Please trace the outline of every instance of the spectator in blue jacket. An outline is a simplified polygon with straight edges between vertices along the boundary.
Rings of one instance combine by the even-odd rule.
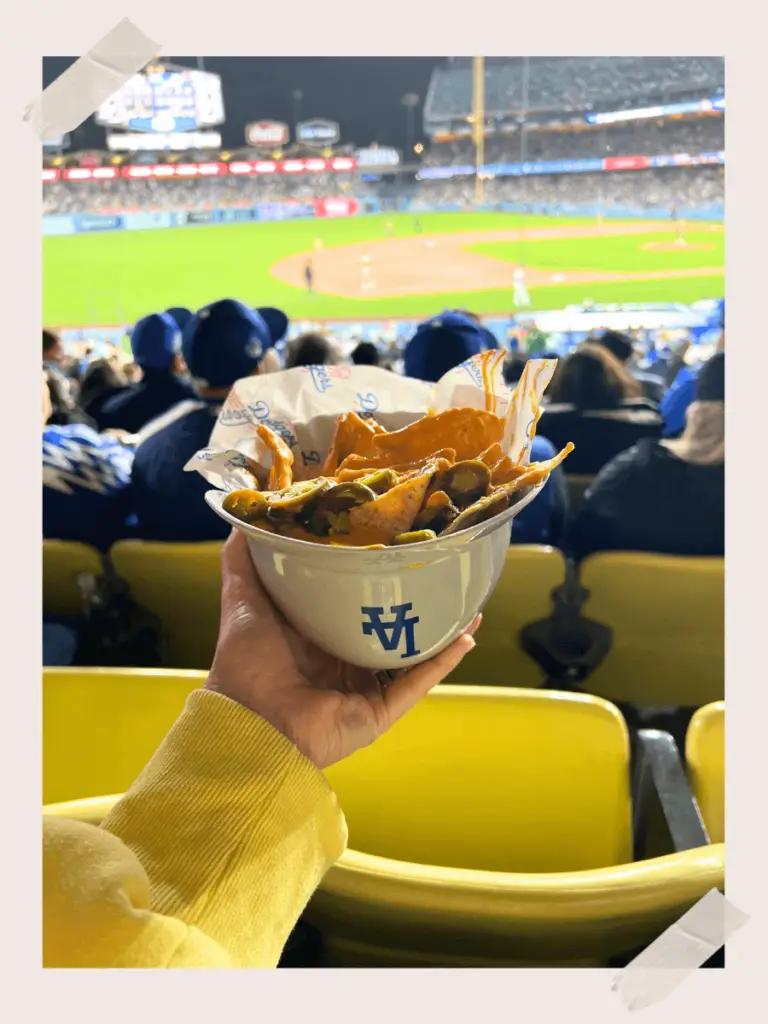
[[[472,319],[460,313],[446,313],[422,324],[406,347],[404,355],[405,375],[434,383],[455,366],[486,350],[488,346],[485,329]],[[562,469],[558,467],[550,476],[541,494],[514,519],[511,536],[512,543],[557,544],[561,537],[567,513],[568,491]],[[544,461],[554,457],[556,452],[550,441],[537,435],[532,442],[531,461]],[[512,387],[521,374],[526,359],[507,359],[505,379]]]
[[[232,299],[223,299],[202,309],[189,322],[183,334],[182,353],[196,384],[195,398],[180,403],[150,423],[140,435],[132,477],[132,504],[138,518],[139,535],[146,540],[189,542],[222,539],[228,535],[229,528],[206,504],[204,496],[210,486],[199,473],[184,472],[185,465],[196,452],[207,446],[219,412],[232,386],[237,380],[264,371],[270,364],[269,356],[275,344],[286,334],[288,319],[280,310],[265,308],[255,311]]]
[[[95,415],[101,429],[120,429],[135,435],[148,423],[180,402],[195,398],[194,387],[182,377],[184,366],[180,353],[181,334],[176,321],[171,314],[150,314],[138,321],[131,334],[131,346],[135,363],[140,367],[142,374],[141,381],[107,398]]]

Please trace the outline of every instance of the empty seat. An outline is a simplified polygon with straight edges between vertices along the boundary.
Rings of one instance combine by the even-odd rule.
[[[477,646],[462,662],[449,678],[452,683],[530,687],[539,687],[544,681],[544,672],[519,646],[519,630],[526,624],[549,615],[552,610],[552,592],[564,582],[565,565],[562,553],[550,547],[520,545],[509,549],[500,580],[483,611],[483,623],[475,638]]]
[[[155,614],[161,621],[163,630],[162,663],[172,668],[210,669],[219,629],[221,586],[221,542],[173,544],[149,542],[125,541],[115,545],[111,552],[115,570],[128,584],[134,600]]]
[[[722,701],[713,703],[699,709],[693,716],[687,732],[685,754],[691,785],[711,841],[715,843],[724,843],[725,757],[725,707]]]
[[[103,571],[102,558],[98,550],[81,543],[52,540],[44,540],[43,545],[43,609],[44,615],[74,616],[83,611],[83,597],[79,582],[81,576],[100,577]]]
[[[586,679],[583,688],[617,702],[666,707],[698,707],[724,697],[724,559],[683,557],[620,552],[595,554],[581,563],[580,578],[589,595],[581,614],[610,628],[613,634],[610,654]]]
[[[596,965],[650,942],[709,889],[723,883],[723,848],[706,847],[633,863],[628,736],[618,709],[600,699],[581,694],[499,688],[443,686],[434,691],[380,740],[327,770],[326,776],[338,795],[348,821],[350,849],[327,874],[308,909],[307,920],[323,933],[328,966],[433,966]]]
[[[67,669],[46,669],[43,674],[43,804],[120,794],[127,789],[150,758],[181,711],[189,693],[204,684],[206,673],[131,669]]]

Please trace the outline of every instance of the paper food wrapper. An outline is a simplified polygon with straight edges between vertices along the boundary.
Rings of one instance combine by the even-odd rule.
[[[453,407],[487,408],[489,389],[495,398],[494,412],[507,420],[502,446],[515,462],[527,463],[544,392],[552,377],[558,360],[529,360],[515,391],[511,393],[502,376],[503,353],[486,352],[452,369],[435,385],[401,376],[381,368],[361,366],[328,366],[304,367],[242,379],[234,385],[219,415],[208,447],[198,452],[186,465],[186,471],[199,471],[213,487],[228,491],[253,486],[253,478],[247,467],[250,459],[268,471],[273,459],[255,431],[262,423],[281,436],[294,454],[293,474],[295,481],[317,476],[331,444],[338,415],[351,411],[374,418],[388,430],[398,430],[430,412],[441,412]]]

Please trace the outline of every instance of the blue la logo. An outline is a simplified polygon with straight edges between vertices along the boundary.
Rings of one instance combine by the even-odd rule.
[[[416,649],[414,627],[419,621],[419,617],[414,615],[408,617],[408,612],[412,611],[412,602],[400,605],[393,605],[390,610],[392,616],[387,620],[382,619],[385,610],[383,606],[361,607],[361,613],[368,619],[362,623],[363,634],[369,636],[375,633],[384,651],[396,651],[405,635],[405,652],[400,656],[403,658],[416,656],[421,652]]]

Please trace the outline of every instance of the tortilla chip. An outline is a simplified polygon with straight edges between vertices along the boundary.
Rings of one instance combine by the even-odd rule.
[[[373,439],[373,449],[375,453],[389,455],[392,464],[403,462],[413,462],[433,456],[438,450],[449,447],[455,451],[457,462],[472,459],[495,442],[501,442],[505,423],[494,414],[480,410],[467,408],[452,408],[438,414],[424,417],[398,431],[376,435]]]
[[[496,464],[491,467],[491,485],[494,487],[510,482],[526,472],[530,467],[514,462],[510,457],[505,455]]]
[[[504,453],[500,443],[494,442],[490,447],[477,456],[478,461],[481,461],[491,468],[500,460],[504,457]]]
[[[382,530],[392,537],[409,531],[424,499],[433,472],[426,472],[420,476],[409,479],[397,485],[374,500],[352,508],[349,512],[349,522],[353,529],[365,528]]]
[[[372,439],[384,431],[380,425],[370,420],[363,420],[356,412],[352,411],[338,417],[331,447],[320,474],[326,476],[332,476],[347,457],[353,453],[358,456],[363,457],[373,454],[372,445]]]
[[[258,424],[257,429],[257,434],[272,454],[273,463],[269,473],[268,489],[272,491],[281,490],[292,485],[292,468],[294,457],[291,450],[281,437],[264,424]]]

